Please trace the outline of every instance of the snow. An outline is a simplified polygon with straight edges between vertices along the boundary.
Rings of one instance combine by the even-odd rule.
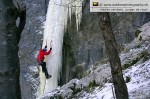
[[[129,99],[149,99],[150,97],[150,59],[144,62],[133,66],[123,71],[124,78],[129,77],[132,79],[127,83],[126,84],[128,89],[129,95]],[[114,99],[115,95],[113,95],[114,89],[113,85],[114,84],[106,82],[102,87],[100,86],[95,87],[91,92],[83,90],[77,94],[78,98],[81,99]],[[69,98],[67,97],[72,96],[72,90],[70,90],[70,87],[73,86],[73,83],[76,83],[76,88],[80,88],[85,87],[89,85],[89,82],[91,82],[93,78],[92,78],[89,76],[86,77],[81,79],[80,80],[76,79],[71,80],[70,82],[65,85],[61,86],[63,87],[58,87],[58,88],[50,92],[39,98],[40,99],[49,99],[49,98],[54,96],[58,94],[66,98]],[[100,68],[100,65],[95,71],[95,72],[102,69],[102,71],[104,67]],[[107,66],[105,63],[104,66]],[[71,99],[75,99],[77,98],[73,98]]]
[[[127,76],[129,76],[131,79],[131,81],[127,83],[127,86],[129,94],[129,99],[137,99],[137,96],[139,97],[138,99],[145,99],[143,98],[147,95],[148,98],[148,95],[150,99],[150,95],[150,68],[150,60],[149,60],[145,62],[136,66],[132,66],[132,67],[124,71],[124,77]],[[96,87],[94,91],[91,93],[86,93],[84,97],[80,98],[81,99],[88,99],[86,98],[91,99],[113,99],[112,86],[113,86],[112,83],[106,83],[101,89],[98,87]]]
[[[29,67],[30,72],[37,73],[40,71],[38,70],[37,66],[32,65],[30,66]]]

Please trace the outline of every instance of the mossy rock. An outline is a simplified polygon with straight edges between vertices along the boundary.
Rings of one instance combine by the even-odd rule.
[[[140,59],[141,58],[137,58],[131,62],[127,63],[123,65],[123,68],[126,69],[131,66],[137,63]]]
[[[148,51],[144,51],[141,53],[141,57],[142,57],[144,62],[148,60],[150,55],[150,53]]]
[[[94,87],[98,86],[99,85],[95,83],[97,82],[94,80],[91,82],[90,82],[88,87],[91,87],[89,88]]]
[[[65,99],[60,95],[54,95],[54,97],[50,97],[50,99]]]
[[[108,58],[106,57],[105,57],[101,59],[100,62],[101,64],[105,64],[109,62]]]
[[[150,53],[147,51],[143,51],[140,55],[140,56],[130,62],[123,65],[123,68],[126,69],[131,66],[135,64],[142,59],[144,60],[142,61],[145,61],[149,59]]]
[[[128,76],[126,76],[126,83],[130,82],[131,80],[132,79]]]
[[[72,84],[74,85],[69,88],[73,91],[72,94],[74,95],[80,92],[82,90],[80,88],[76,88],[76,83],[74,83]]]
[[[71,74],[72,72],[73,77],[79,78],[79,79],[83,77],[84,73],[84,70],[82,64],[79,64],[77,65],[73,68]]]
[[[142,40],[142,36],[140,36],[139,40],[141,41]]]
[[[138,30],[136,30],[135,32],[135,36],[137,39],[138,35],[143,31]]]
[[[140,44],[136,46],[136,48],[140,48],[142,46]]]

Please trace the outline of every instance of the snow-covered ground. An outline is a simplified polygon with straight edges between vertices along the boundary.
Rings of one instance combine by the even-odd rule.
[[[136,65],[134,65],[123,71],[124,78],[129,77],[130,79],[131,80],[127,83],[126,84],[128,89],[129,95],[129,99],[150,99],[150,59],[143,63]],[[90,91],[83,90],[78,93],[74,96],[79,97],[77,98],[72,97],[72,99],[114,99],[113,92],[114,92],[114,88],[112,83],[105,83],[102,88],[101,86],[96,87]],[[79,80],[78,79],[74,79],[65,85],[60,88],[59,87],[51,92],[44,95],[43,97],[39,98],[40,99],[49,99],[50,97],[54,97],[59,95],[66,98],[64,99],[66,99],[72,95],[72,90],[70,88],[74,82],[75,84],[76,82],[77,86],[75,86],[79,88],[82,87],[77,85],[81,85],[79,83],[89,83],[89,81],[83,81],[83,79]],[[86,86],[88,84],[84,85]]]
[[[136,66],[132,66],[132,67],[124,71],[124,77],[128,76],[129,77],[131,78],[131,81],[127,83],[126,84],[128,89],[129,95],[129,99],[150,99],[150,60],[149,60],[145,62]],[[106,83],[102,88],[98,87],[96,87],[94,91],[92,93],[88,93],[84,92],[81,96],[83,96],[79,98],[82,99],[114,99],[113,96],[112,88],[114,91],[113,84],[111,83]]]
[[[120,55],[122,65],[126,64],[126,63],[130,64],[133,60],[139,59],[137,63],[136,63],[130,67],[123,71],[124,78],[129,77],[130,79],[131,80],[127,83],[126,83],[128,90],[129,95],[129,99],[150,99],[150,53],[150,22],[148,22],[148,23],[142,26],[142,28],[138,29],[142,32],[138,35],[138,37],[134,39],[131,43],[127,45],[126,49],[130,50],[129,51]],[[113,84],[111,83],[105,83],[103,87],[95,87],[94,91],[93,91],[89,93],[85,91],[81,94],[79,95],[80,99],[114,99],[115,95],[113,95],[114,89]],[[143,61],[141,56],[144,51],[149,52],[147,53],[148,59],[148,60],[144,62]],[[141,40],[139,39],[142,38]],[[137,48],[138,47],[140,48]]]

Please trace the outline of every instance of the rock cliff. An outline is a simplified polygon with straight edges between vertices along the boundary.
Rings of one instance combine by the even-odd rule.
[[[19,83],[19,65],[20,67],[20,77],[21,95],[22,99],[35,99],[38,93],[37,94],[39,83],[39,66],[37,65],[36,58],[37,52],[41,46],[43,35],[43,28],[46,16],[48,4],[49,0],[13,0],[14,4],[11,0],[0,0],[0,31],[1,35],[0,38],[1,43],[0,50],[1,48],[0,60],[1,64],[0,71],[0,96],[5,99],[9,99],[16,96],[20,98]],[[63,60],[62,71],[59,83],[60,86],[68,82],[74,78],[81,78],[87,75],[85,71],[97,64],[104,62],[107,57],[105,53],[105,48],[98,21],[99,19],[96,13],[90,13],[89,6],[89,0],[88,0],[83,3],[82,12],[82,18],[79,29],[77,30],[76,22],[76,18],[74,14],[71,15],[71,21],[69,18],[66,30],[64,35],[63,48]],[[120,52],[124,49],[124,45],[131,42],[137,35],[138,31],[138,28],[142,26],[146,22],[150,21],[150,13],[110,13],[111,18],[112,22],[112,27],[115,34],[118,45],[118,49]],[[19,52],[18,49],[18,41],[19,43]],[[129,48],[133,47],[131,44]]]

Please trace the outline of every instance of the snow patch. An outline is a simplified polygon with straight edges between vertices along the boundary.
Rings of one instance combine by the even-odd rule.
[[[32,65],[34,66],[29,66],[30,73],[31,72],[38,73],[39,71],[37,67],[37,66]]]
[[[149,60],[145,62],[136,66],[132,66],[131,68],[124,71],[124,77],[127,76],[128,76],[132,79],[131,80],[128,84],[127,82],[127,86],[129,94],[129,99],[149,99],[144,97],[150,97],[150,60]],[[91,99],[113,99],[113,95],[112,88],[113,87],[112,83],[107,83],[101,88],[97,87],[92,93],[86,93],[84,97],[83,97],[79,99],[88,99],[86,98]]]

